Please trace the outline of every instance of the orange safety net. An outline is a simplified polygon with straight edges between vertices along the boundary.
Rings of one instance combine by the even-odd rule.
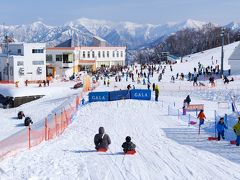
[[[69,100],[68,104],[61,108],[61,111],[59,111],[46,117],[44,122],[40,122],[32,125],[17,133],[1,141],[0,142],[0,160],[1,160],[9,155],[13,155],[22,150],[30,149],[30,148],[35,146],[41,143],[41,142],[50,140],[62,134],[67,127],[72,123],[73,116],[76,114],[78,106],[82,103],[81,102],[82,98],[86,95],[86,92],[82,92],[81,95]],[[95,84],[91,89],[95,89],[98,85],[99,84]]]

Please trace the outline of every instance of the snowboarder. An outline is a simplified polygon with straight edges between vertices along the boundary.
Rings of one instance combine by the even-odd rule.
[[[240,115],[238,118],[238,123],[233,126],[233,129],[235,133],[237,136],[236,142],[236,146],[239,146],[240,142]]]
[[[224,118],[222,117],[221,117],[217,125],[218,139],[219,142],[221,138],[221,135],[223,140],[225,139],[224,134],[224,129],[227,129],[227,127],[224,122]]]
[[[103,149],[107,150],[109,145],[111,144],[111,142],[110,138],[108,134],[105,134],[105,131],[103,127],[100,127],[99,129],[99,133],[95,135],[94,139],[95,149],[98,150]]]
[[[131,141],[131,137],[129,136],[126,137],[126,142],[123,143],[122,146],[124,153],[128,153],[126,152],[134,150],[135,152],[136,145],[132,142]]]

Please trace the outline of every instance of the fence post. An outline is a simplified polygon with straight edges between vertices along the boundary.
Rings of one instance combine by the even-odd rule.
[[[29,151],[31,148],[31,131],[30,133],[31,129],[30,125],[29,123],[28,130],[28,143]]]
[[[54,121],[55,126],[56,136],[58,135],[57,132],[57,116],[55,112]]]
[[[214,120],[215,126],[214,131],[215,129],[214,133],[215,131],[215,137],[216,139],[217,128],[216,130],[217,122],[217,114],[215,109],[214,112],[214,118],[215,122]]]
[[[190,126],[190,114],[188,114],[188,126]]]
[[[198,112],[196,107],[196,117],[198,117]]]
[[[63,125],[63,114],[61,110],[61,120],[60,124],[61,132],[62,133],[64,128]]]
[[[49,140],[48,139],[48,125],[47,121],[48,121],[46,117],[45,119],[45,141]]]
[[[174,108],[175,106],[175,101],[174,103]]]
[[[180,118],[180,113],[178,108],[178,121]]]
[[[168,115],[170,115],[170,108],[168,104]]]

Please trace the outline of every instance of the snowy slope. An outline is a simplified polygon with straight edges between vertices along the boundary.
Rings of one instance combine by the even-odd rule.
[[[236,117],[228,107],[220,108],[218,102],[222,101],[228,105],[230,92],[237,95],[237,102],[240,102],[240,95],[239,91],[240,83],[239,76],[234,76],[236,80],[228,85],[224,85],[221,79],[217,80],[217,86],[213,88],[208,87],[193,87],[191,82],[176,80],[176,83],[170,83],[170,77],[182,72],[184,73],[193,72],[193,67],[197,67],[198,61],[206,66],[219,63],[221,53],[219,48],[210,50],[184,57],[183,63],[174,64],[171,72],[168,64],[162,82],[157,81],[158,74],[155,73],[150,79],[151,83],[157,83],[160,87],[160,102],[158,103],[151,101],[133,101],[129,100],[103,103],[93,103],[81,108],[78,112],[78,117],[61,136],[53,140],[43,143],[29,151],[21,152],[17,156],[8,158],[0,163],[0,179],[98,179],[172,179],[212,179],[217,180],[240,179],[240,148],[229,144],[229,141],[236,139],[231,126],[236,123]],[[204,104],[207,120],[201,130],[201,134],[198,136],[198,125],[192,126],[188,126],[188,116],[177,118],[179,108],[181,111],[183,99],[190,93],[193,104]],[[207,141],[208,136],[214,136],[214,112],[216,110],[218,116],[223,116],[226,112],[229,116],[228,124],[229,128],[226,132],[226,139],[220,142],[212,141]],[[109,152],[105,153],[98,153],[94,151],[93,138],[95,134],[100,126],[104,126],[112,141]],[[61,98],[55,97],[48,97],[41,103],[30,103],[23,106],[24,110],[31,109],[30,113],[33,115],[36,110],[47,111],[47,107],[51,106],[56,107],[58,103],[62,103]],[[100,81],[100,86],[97,91],[126,89],[127,84],[135,85],[136,88],[146,88],[146,85],[138,84],[129,80],[126,82],[125,78],[120,82],[115,82],[113,77],[110,81],[110,87],[104,86],[102,81]],[[123,156],[121,146],[127,134],[131,136],[133,141],[137,146],[137,154],[134,156]],[[229,56],[238,43],[234,43],[224,47],[225,55],[225,59]],[[1,114],[8,115],[8,118],[16,115],[16,110],[1,110]],[[2,133],[3,135],[17,129],[12,127]],[[190,113],[192,120],[196,121],[195,112]],[[5,119],[2,125],[9,124],[9,119]],[[202,81],[207,85],[208,79]],[[168,116],[168,106],[171,108]],[[63,92],[67,89],[62,88]],[[69,92],[69,95],[74,92]]]
[[[163,128],[167,128],[186,127],[175,117],[170,117],[166,116],[166,109],[162,109],[160,105],[154,102],[126,101],[118,101],[120,102],[102,103],[96,103],[88,105],[80,110],[78,120],[73,123],[62,136],[52,141],[44,143],[28,152],[24,152],[15,157],[5,160],[0,163],[1,171],[1,177],[5,179],[95,179],[93,180],[102,179],[146,179],[211,179],[240,179],[240,166],[228,160],[217,155],[188,146],[181,145],[166,137]],[[98,153],[94,152],[93,137],[97,131],[99,126],[104,126],[112,141],[109,152],[105,153]],[[128,134],[137,145],[137,154],[133,156],[123,156],[121,149],[121,145]]]
[[[16,118],[19,111],[22,111],[33,120],[34,124],[40,121],[42,121],[58,107],[65,103],[71,97],[75,94],[81,94],[82,88],[77,90],[72,88],[75,82],[67,82],[61,83],[57,82],[55,83],[50,83],[50,87],[44,87],[40,88],[36,85],[30,85],[27,87],[21,86],[17,89],[13,86],[0,85],[0,94],[6,94],[10,93],[17,96],[26,96],[26,94],[31,95],[44,95],[44,97],[34,101],[27,103],[15,108],[8,109],[4,109],[0,108],[1,119],[1,123],[0,140],[1,140],[25,128],[23,125],[24,120],[20,120]]]

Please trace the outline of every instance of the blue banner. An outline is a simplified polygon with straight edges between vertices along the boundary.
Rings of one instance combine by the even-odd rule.
[[[89,102],[93,102],[104,101],[109,101],[109,92],[90,92],[89,95]]]
[[[146,100],[151,100],[151,90],[145,89],[134,89],[132,90],[131,91],[131,99]]]
[[[114,91],[110,92],[110,101],[121,100],[126,99],[130,99],[130,91],[128,90],[121,90],[119,91]]]

